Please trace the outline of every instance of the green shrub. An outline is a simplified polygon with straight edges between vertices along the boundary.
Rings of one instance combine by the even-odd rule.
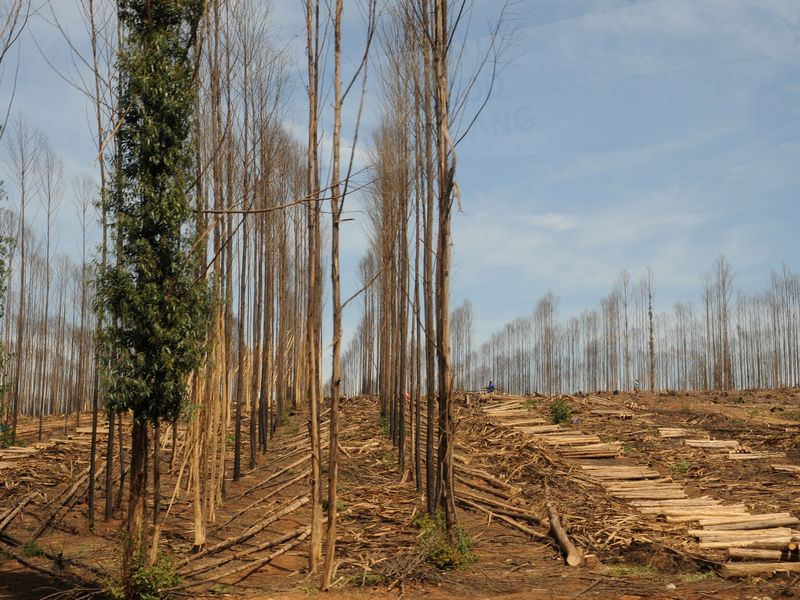
[[[529,411],[532,411],[539,407],[540,401],[534,398],[527,398],[523,404],[523,408]]]
[[[569,406],[562,398],[558,398],[550,405],[549,409],[552,421],[555,424],[565,423],[570,421],[572,414]]]
[[[44,552],[38,544],[33,540],[29,540],[22,546],[22,553],[24,556],[29,558],[34,557],[39,557],[44,556]]]
[[[684,473],[688,472],[692,465],[686,460],[682,460],[677,462],[672,465],[672,471],[676,473]]]
[[[139,600],[168,600],[176,596],[172,592],[163,591],[182,583],[169,556],[163,555],[152,565],[148,565],[144,553],[139,553],[134,561],[130,578],[133,597]],[[106,590],[113,600],[124,600],[126,597],[124,584],[120,579],[107,583]]]
[[[472,552],[473,544],[472,540],[463,528],[458,526],[455,532],[455,541],[452,545],[448,538],[443,513],[439,512],[434,516],[425,514],[416,519],[416,525],[420,528],[419,543],[421,552],[427,562],[440,570],[451,570],[475,561],[476,557]]]

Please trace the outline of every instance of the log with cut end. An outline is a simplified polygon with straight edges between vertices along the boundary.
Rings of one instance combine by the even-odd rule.
[[[519,428],[526,426],[537,426],[545,423],[545,419],[533,418],[521,418],[515,418],[508,420],[501,420],[500,422],[503,426]]]
[[[738,548],[728,548],[727,555],[729,559],[751,560],[780,561],[796,562],[800,559],[800,555],[797,550],[797,544],[792,543],[787,545],[783,548],[779,549]]]
[[[779,571],[800,572],[800,562],[776,562],[754,563],[736,562],[738,563],[724,563],[720,569],[720,576],[725,578],[755,576],[758,575],[771,575]]]
[[[774,471],[785,472],[800,474],[800,466],[794,465],[781,465],[773,464],[771,466]]]
[[[624,499],[678,499],[687,497],[686,493],[683,489],[660,488],[648,488],[636,490],[634,489],[611,492],[611,496]]]
[[[617,443],[610,443],[606,444],[600,443],[598,444],[592,444],[584,446],[566,447],[560,451],[564,457],[579,458],[615,458],[621,451],[621,446]]]
[[[681,428],[659,428],[659,433],[660,437],[665,438],[671,438],[686,437],[692,433],[688,430]]]
[[[702,549],[748,548],[755,547],[761,548],[766,546],[771,547],[782,547],[792,542],[794,538],[790,535],[776,535],[771,537],[767,536],[740,537],[738,538],[734,537],[725,539],[714,539],[699,542],[698,546]]]
[[[700,517],[708,517],[716,515],[738,515],[747,514],[745,505],[741,504],[736,505],[694,506],[667,506],[649,507],[645,506],[639,508],[640,512],[647,514],[663,514],[669,516],[679,516],[692,515]]]
[[[607,480],[601,482],[601,485],[610,491],[614,491],[636,489],[682,489],[681,485],[667,478],[643,480],[629,480],[625,481]]]
[[[686,506],[695,507],[716,506],[721,504],[721,500],[705,496],[704,497],[666,500],[635,500],[630,503],[637,507],[645,507],[649,508],[667,506]]]
[[[730,516],[719,516],[709,517],[701,520],[701,525],[705,527],[712,527],[717,525],[721,525],[742,522],[764,521],[779,518],[792,517],[791,513],[785,512],[780,513],[769,513],[752,515]]]
[[[558,447],[562,446],[583,447],[592,444],[599,444],[602,440],[597,436],[590,436],[586,435],[570,436],[553,435],[551,436],[536,436],[537,439],[548,445]]]
[[[727,458],[733,460],[758,460],[782,458],[785,458],[785,453],[752,452],[750,453],[732,453],[728,454]]]
[[[582,465],[582,467],[592,478],[600,480],[636,480],[660,478],[660,473],[647,467],[630,466],[600,466]]]
[[[689,439],[685,439],[683,444],[692,447],[707,449],[722,449],[735,448],[739,446],[739,442],[735,440],[709,440]]]
[[[725,530],[693,529],[688,531],[688,534],[695,537],[712,540],[733,539],[754,539],[760,537],[772,537],[782,535],[790,538],[793,534],[792,529],[784,527],[775,527],[777,528],[750,530],[745,529]]]
[[[560,425],[535,425],[537,426],[523,427],[517,427],[518,430],[524,433],[529,434],[549,433],[563,430]]]
[[[736,529],[743,530],[753,530],[786,527],[800,524],[800,520],[794,517],[784,517],[769,519],[746,521],[740,521],[732,523],[712,525],[707,527],[708,530],[717,531],[723,531]]]
[[[566,556],[566,561],[569,566],[577,567],[583,564],[583,557],[580,551],[574,545],[569,538],[561,523],[560,518],[553,506],[548,502],[548,508],[551,532],[559,545],[562,551]]]

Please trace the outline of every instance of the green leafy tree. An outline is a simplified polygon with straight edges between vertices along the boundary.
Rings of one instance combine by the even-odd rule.
[[[194,168],[191,134],[195,120],[197,32],[204,8],[204,0],[120,0],[117,13],[123,33],[119,56],[121,124],[116,139],[118,148],[113,189],[106,200],[116,264],[100,274],[98,306],[109,316],[101,342],[107,354],[104,361],[109,367],[106,377],[108,409],[133,412],[132,444],[127,529],[123,558],[123,585],[132,598],[133,557],[143,548],[149,424],[176,419],[187,394],[188,375],[198,366],[203,354],[208,312],[208,289],[191,249],[197,237],[193,219],[192,183]]]

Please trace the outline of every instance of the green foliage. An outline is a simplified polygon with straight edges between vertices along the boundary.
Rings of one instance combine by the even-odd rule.
[[[529,411],[533,411],[539,407],[541,402],[538,398],[527,398],[523,404],[523,408]]]
[[[175,594],[164,591],[181,583],[181,579],[177,573],[171,559],[164,554],[152,565],[148,565],[143,553],[137,553],[130,575],[130,588],[128,598],[132,597],[138,600],[168,600],[175,597]],[[125,600],[126,596],[124,583],[116,580],[107,583],[106,591],[113,600]]]
[[[691,468],[691,464],[686,460],[682,460],[677,462],[672,465],[672,471],[676,473],[685,473]]]
[[[28,540],[22,547],[22,555],[29,558],[34,557],[39,557],[44,556],[44,552],[38,544],[33,540]]]
[[[116,136],[118,151],[111,191],[104,200],[113,229],[110,247],[115,249],[115,265],[99,275],[96,311],[108,311],[107,327],[98,347],[105,353],[108,408],[117,411],[132,410],[137,420],[174,420],[185,402],[188,375],[201,361],[208,322],[208,289],[199,253],[190,251],[198,237],[191,206],[194,170],[191,136],[194,126],[196,97],[194,51],[204,0],[120,0],[118,11],[120,24],[125,34],[119,54],[120,104],[127,111]]]
[[[553,424],[559,424],[569,422],[572,415],[569,405],[561,398],[558,398],[550,405],[549,410]]]
[[[421,531],[418,537],[421,552],[426,561],[433,566],[441,570],[449,570],[461,567],[478,559],[472,552],[473,544],[472,540],[463,528],[459,526],[454,533],[454,543],[449,542],[445,524],[444,513],[438,512],[433,516],[424,513],[414,521]]]
[[[380,435],[386,437],[390,437],[390,424],[388,416],[381,416],[380,418],[379,425]]]

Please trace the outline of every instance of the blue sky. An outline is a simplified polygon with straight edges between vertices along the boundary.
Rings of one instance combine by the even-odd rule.
[[[637,279],[649,265],[655,273],[658,306],[668,308],[677,300],[699,300],[702,275],[718,255],[725,254],[733,265],[738,290],[751,291],[764,286],[770,271],[783,263],[800,270],[796,231],[800,214],[800,4],[796,0],[523,0],[514,6],[515,39],[497,82],[496,93],[474,129],[458,148],[462,212],[454,217],[453,306],[468,298],[474,305],[477,340],[481,340],[510,319],[531,313],[537,299],[550,290],[559,298],[562,315],[596,306],[624,268]],[[22,64],[14,111],[47,132],[64,161],[67,176],[95,170],[86,102],[49,68],[28,35],[20,48]],[[303,55],[302,16],[299,0],[275,0],[275,30],[296,57]],[[357,288],[354,276],[357,262],[366,248],[366,219],[356,212],[343,240],[344,297]],[[58,34],[39,20],[31,30],[53,63],[65,65],[68,53]],[[59,214],[60,251],[74,253],[80,229],[68,199]],[[297,131],[304,130],[301,70],[295,67],[295,94],[288,124]],[[484,42],[480,22],[498,7],[498,0],[476,0],[474,43]],[[375,122],[377,85],[373,78],[363,127]],[[353,32],[346,47],[351,64],[360,52],[360,38]],[[361,28],[361,17],[347,0],[349,32]],[[345,319],[349,330],[358,321],[359,304],[354,302]],[[0,103],[8,101],[9,71],[0,85]],[[360,157],[370,136],[361,133]]]

